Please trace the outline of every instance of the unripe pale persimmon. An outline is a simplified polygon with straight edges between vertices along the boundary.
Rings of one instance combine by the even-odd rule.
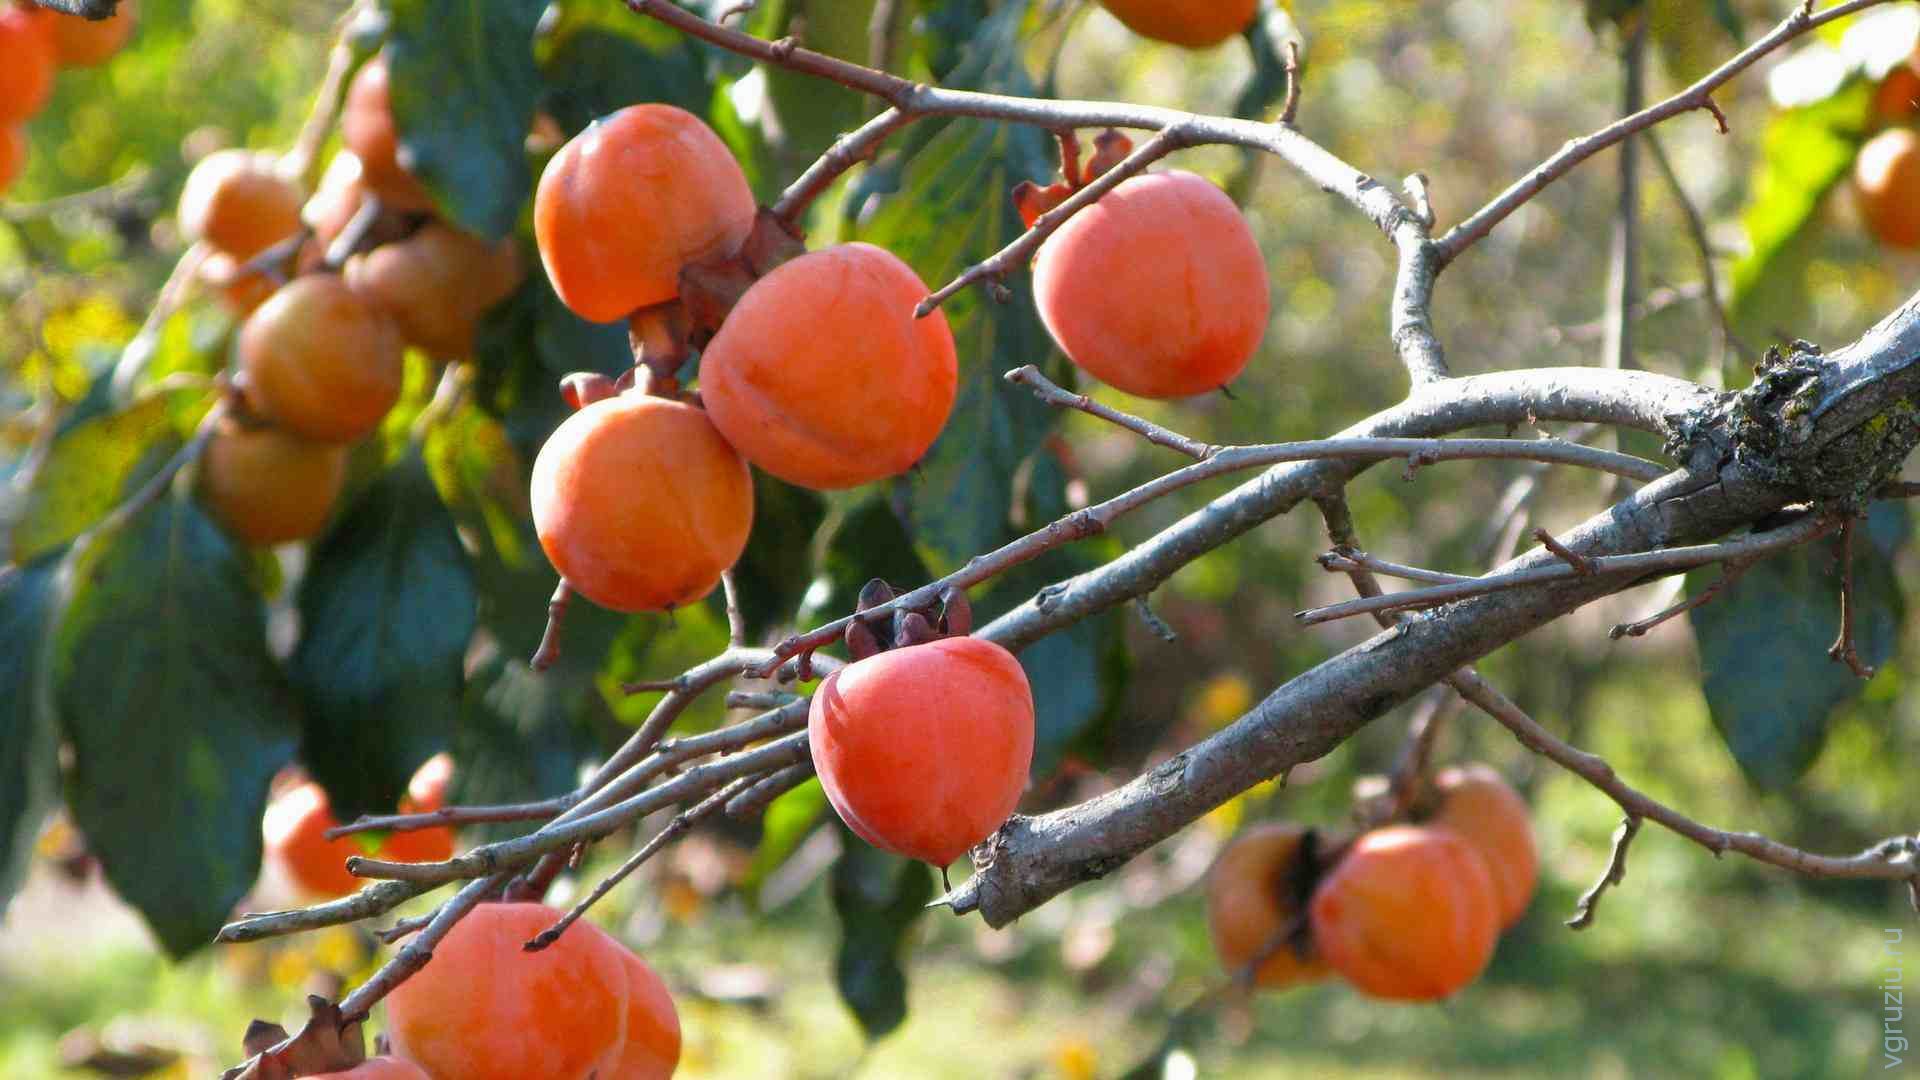
[[[917,463],[940,434],[954,403],[957,379],[955,347],[945,316],[937,310],[917,320],[913,311],[928,291],[913,269],[882,248],[854,242],[803,255],[779,266],[748,289],[703,353],[700,368],[701,398],[723,434],[756,466],[789,482],[818,489],[838,489],[897,475]]]
[[[626,1044],[631,983],[624,948],[592,924],[577,922],[548,947],[529,953],[522,946],[561,917],[561,912],[537,903],[485,903],[460,920],[434,950],[432,960],[387,996],[388,1032],[395,1054],[418,1064],[435,1080],[584,1080],[589,1076],[611,1077],[598,1066]]]
[[[136,0],[120,0],[114,14],[106,19],[95,20],[48,11],[43,13],[53,44],[57,63],[64,67],[90,67],[104,63],[123,48],[135,29],[137,19]]]
[[[1855,161],[1854,181],[1861,211],[1872,233],[1881,243],[1904,248],[1920,247],[1920,135],[1908,128],[1893,128],[1879,134],[1862,146]]]
[[[219,425],[207,447],[201,475],[202,495],[215,516],[231,533],[248,545],[267,546],[312,537],[327,523],[346,477],[346,455],[344,447],[306,440],[273,427],[247,427],[228,419]]]
[[[365,1060],[349,1069],[318,1074],[310,1074],[304,1080],[432,1080],[428,1073],[412,1062],[399,1058],[387,1056],[377,1056]]]
[[[665,104],[640,104],[600,117],[564,145],[547,164],[535,195],[534,224],[541,257],[557,294],[570,309],[589,321],[610,322],[679,296],[679,272],[689,263],[734,253],[748,235],[757,210],[742,170],[720,138],[695,115]]]
[[[682,1034],[676,1007],[665,983],[656,972],[629,950],[621,948],[628,975],[629,998],[625,1042],[604,1061],[598,1076],[607,1080],[667,1080],[676,1071],[682,1047]]]
[[[433,222],[405,240],[381,246],[349,260],[343,270],[346,285],[391,315],[405,340],[440,360],[466,356],[472,351],[474,332],[481,312],[511,292],[520,279],[518,253],[511,238],[491,245],[473,235]]]
[[[16,125],[0,124],[0,192],[4,192],[24,170],[29,152],[28,139],[23,128]]]
[[[1034,705],[1027,677],[1015,657],[999,645],[975,637],[952,637],[899,648],[860,660],[826,677],[813,696],[808,723],[810,754],[829,800],[848,827],[876,847],[944,867],[991,834],[1014,810],[1027,779],[1033,751]]]
[[[1100,0],[1102,6],[1128,27],[1142,36],[1191,48],[1203,48],[1219,44],[1244,29],[1252,21],[1258,0]]]
[[[238,148],[214,152],[199,162],[191,172],[182,191],[178,211],[179,228],[189,240],[201,240],[243,261],[300,231],[300,210],[303,197],[297,185],[276,173],[272,157]]]
[[[51,94],[56,68],[56,49],[49,29],[36,13],[8,4],[0,4],[0,127],[22,124],[42,109]]]
[[[1523,915],[1537,885],[1538,861],[1526,804],[1494,769],[1478,763],[1444,769],[1434,779],[1441,802],[1436,812],[1424,824],[1451,828],[1480,852],[1491,875],[1500,903],[1502,927],[1511,925]]]
[[[371,433],[398,399],[404,376],[401,338],[389,317],[354,294],[336,274],[313,274],[300,277],[279,290],[247,319],[239,334],[238,347],[246,397],[255,409],[291,432],[321,441],[349,443]]]
[[[548,558],[573,589],[603,607],[626,612],[671,609],[693,603],[708,594],[743,552],[753,519],[752,479],[747,465],[719,433],[703,410],[685,403],[633,392],[587,404],[562,423],[539,452],[532,470],[531,502],[536,531]]]
[[[1211,182],[1191,173],[1172,171],[1131,177],[1068,220],[1041,246],[1034,262],[1034,293],[1040,316],[1056,342],[1076,365],[1116,388],[1146,398],[1175,398],[1216,390],[1237,376],[1253,355],[1265,331],[1270,302],[1265,264],[1248,225],[1233,202]]]
[[[1242,831],[1226,846],[1209,872],[1206,889],[1208,924],[1213,947],[1224,968],[1234,976],[1264,953],[1267,957],[1254,972],[1254,986],[1277,989],[1326,978],[1330,971],[1316,955],[1304,954],[1298,944],[1308,938],[1303,923],[1313,869],[1308,858],[1309,829],[1290,823],[1265,823]],[[1298,936],[1276,945],[1275,937],[1297,927]]]
[[[341,137],[345,147],[356,155],[362,167],[362,182],[391,209],[415,211],[432,210],[432,201],[423,185],[400,161],[400,137],[392,111],[390,74],[385,54],[365,62],[351,82],[341,116]]]
[[[1491,958],[1500,927],[1499,899],[1494,882],[1479,852],[1449,829],[1394,825],[1363,835],[1318,885],[1309,904],[1309,917],[1314,943],[1327,964],[1367,995],[1394,1000],[1431,1000],[1447,997],[1476,980]]]

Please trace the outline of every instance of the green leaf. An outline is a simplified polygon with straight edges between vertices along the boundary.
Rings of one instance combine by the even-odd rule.
[[[58,801],[57,729],[41,677],[47,627],[58,560],[50,558],[30,565],[0,568],[0,913],[25,875],[41,825]]]
[[[533,185],[523,146],[541,87],[533,51],[533,34],[545,5],[544,0],[386,0],[391,29],[387,48],[394,119],[401,136],[403,164],[424,183],[445,215],[467,230],[495,240],[512,232]]]
[[[1015,470],[1047,434],[1056,419],[1051,410],[1001,377],[1008,369],[1047,356],[1053,347],[1034,309],[1029,276],[1021,273],[1007,283],[1011,297],[1003,304],[991,300],[977,287],[952,297],[942,308],[955,334],[959,360],[959,396],[943,434],[914,473],[898,482],[910,492],[910,519],[916,544],[935,570],[949,569],[1007,537]],[[1054,166],[1046,134],[1023,126],[953,119],[895,161],[862,179],[872,192],[894,191],[863,215],[858,237],[888,248],[910,263],[931,288],[947,282],[969,265],[987,258],[1023,230],[1008,193],[1021,180],[1044,181]],[[1029,96],[1035,89],[1019,58],[1017,31],[1026,6],[1015,3],[984,23],[952,80],[956,86]]]
[[[139,400],[123,411],[97,416],[72,426],[53,443],[49,455],[34,473],[32,486],[6,516],[11,521],[10,558],[26,563],[68,543],[108,514],[121,499],[129,477],[151,450],[165,442],[169,451],[175,433],[166,396],[152,395]]]
[[[1740,332],[1756,339],[1767,339],[1803,303],[1800,278],[1806,261],[1791,257],[1797,246],[1794,242],[1809,229],[1826,194],[1847,175],[1864,133],[1869,87],[1857,80],[1842,92],[1817,104],[1777,112],[1771,117],[1762,137],[1761,152],[1750,186],[1753,196],[1741,215],[1750,250],[1730,267],[1731,313]]]
[[[756,471],[754,481],[754,523],[747,547],[733,569],[750,642],[762,640],[769,630],[791,619],[808,586],[813,537],[826,515],[826,502],[817,493],[782,482]],[[712,603],[723,604],[725,599],[716,591]]]
[[[820,782],[814,778],[773,800],[762,815],[762,835],[741,886],[750,903],[758,909],[762,889],[769,877],[789,860],[824,817],[829,805]]]
[[[530,274],[516,294],[484,314],[477,330],[475,345],[475,396],[483,408],[503,421],[509,439],[522,457],[530,462],[552,431],[571,413],[558,389],[560,378],[576,371],[594,371],[614,378],[633,364],[625,327],[618,324],[590,324],[563,306],[543,273]]]
[[[585,718],[595,699],[590,672],[536,673],[527,668],[524,657],[496,655],[478,665],[469,679],[452,749],[456,770],[451,800],[463,804],[490,804],[540,800],[564,794],[577,786],[582,765],[594,756],[597,746]],[[540,823],[530,822],[485,826],[474,829],[472,839],[488,841],[522,835]]]
[[[881,1038],[902,1024],[907,1012],[907,977],[900,961],[907,935],[933,896],[932,879],[926,865],[882,852],[848,834],[845,850],[834,866],[831,878],[831,896],[842,934],[836,958],[836,986],[869,1039]]]
[[[689,40],[651,19],[637,17],[618,4],[568,4],[563,17],[542,40],[537,54],[546,80],[544,106],[568,133],[578,131],[593,120],[633,104],[649,101],[670,104],[698,113],[705,112],[712,90],[702,55]]]
[[[780,134],[779,145],[799,165],[824,151],[839,134],[860,124],[869,100],[865,95],[814,76],[770,65],[764,69],[767,99],[773,111],[773,122]],[[769,18],[766,37],[793,35],[808,49],[866,65],[869,47],[868,28],[875,0],[786,0],[784,18]]]
[[[1741,768],[1756,786],[1776,789],[1791,784],[1814,762],[1823,746],[1835,708],[1859,698],[1867,684],[1826,654],[1838,633],[1840,580],[1831,541],[1774,556],[1753,566],[1721,596],[1689,613],[1698,642],[1705,692],[1713,722]],[[1874,507],[1865,526],[1856,532],[1853,569],[1857,652],[1868,665],[1880,666],[1892,655],[1906,608],[1891,558],[1911,530],[1903,507],[1885,502]],[[1696,594],[1719,577],[1718,569],[1690,574],[1688,593]]]
[[[379,478],[345,514],[315,552],[298,595],[304,633],[290,663],[294,682],[306,706],[302,759],[328,792],[337,816],[346,821],[361,813],[384,812],[396,804],[415,768],[446,745],[460,707],[463,657],[476,624],[477,588],[452,517],[441,502],[419,453],[410,453]]]
[[[267,646],[262,605],[247,581],[247,557],[190,499],[164,497],[116,531],[71,552],[61,570],[63,609],[52,643],[53,701],[73,754],[67,793],[75,820],[119,896],[141,911],[168,953],[182,957],[208,943],[257,874],[262,843],[260,825],[270,779],[293,755],[292,698]]]

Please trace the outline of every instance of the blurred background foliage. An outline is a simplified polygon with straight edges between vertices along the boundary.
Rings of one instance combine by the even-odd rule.
[[[1880,884],[1809,883],[1647,830],[1593,929],[1576,935],[1559,924],[1603,864],[1617,809],[1471,714],[1446,732],[1441,758],[1493,761],[1535,804],[1544,888],[1483,981],[1441,1007],[1391,1007],[1328,984],[1239,1006],[1188,1008],[1221,981],[1205,940],[1197,884],[1217,847],[1243,821],[1271,817],[1340,824],[1354,779],[1391,763],[1404,729],[1404,709],[1279,784],[1254,790],[1143,858],[995,933],[970,919],[889,917],[922,884],[887,861],[850,857],[812,787],[776,803],[764,827],[701,832],[614,895],[603,916],[666,974],[683,1004],[689,1076],[1179,1076],[1825,1076],[1878,1062],[1882,927],[1913,927],[1904,898]],[[0,480],[85,403],[141,322],[180,248],[171,211],[191,160],[217,145],[287,146],[309,107],[340,7],[306,0],[146,0],[132,46],[104,68],[63,72],[54,103],[31,124],[32,164],[0,207]],[[1687,622],[1614,643],[1605,631],[1672,598],[1660,584],[1593,606],[1487,659],[1482,670],[1545,723],[1703,821],[1837,852],[1914,826],[1920,696],[1903,692],[1920,656],[1898,597],[1920,581],[1901,509],[1875,531],[1888,539],[1874,589],[1889,659],[1873,681],[1788,716],[1710,702]],[[571,320],[537,280],[491,316],[477,351],[475,406],[433,427],[421,454],[468,547],[482,630],[446,723],[469,801],[555,790],[652,705],[617,684],[674,673],[725,644],[724,620],[708,605],[665,617],[617,618],[576,606],[560,678],[525,673],[551,577],[525,526],[521,469],[559,416],[558,374],[620,365],[621,336]],[[1300,127],[1383,180],[1425,171],[1443,228],[1618,107],[1622,37],[1610,7],[1567,0],[1295,0],[1307,64]],[[1026,305],[998,309],[972,291],[949,304],[969,366],[958,429],[913,482],[822,499],[764,484],[761,529],[744,572],[765,627],[840,614],[867,575],[912,584],[1064,509],[1144,481],[1178,462],[1083,415],[1050,416],[991,376],[1021,362],[1058,364]],[[1357,621],[1300,631],[1291,613],[1347,596],[1347,582],[1314,566],[1324,526],[1302,509],[1189,566],[1151,599],[1172,644],[1127,609],[1029,650],[1049,737],[1030,808],[1085,798],[1230,721],[1272,687],[1369,634]],[[1869,120],[1871,66],[1839,28],[1786,64],[1768,63],[1717,96],[1733,131],[1690,113],[1657,130],[1688,197],[1704,214],[1741,343],[1847,342],[1920,285],[1920,258],[1875,245],[1840,184]],[[107,890],[70,825],[47,830],[0,931],[0,1072],[49,1077],[87,1041],[154,1048],[158,1076],[201,1076],[234,1059],[245,1018],[295,1013],[302,993],[366,974],[374,954],[355,930],[165,960],[147,926]],[[1261,355],[1226,395],[1161,405],[1101,392],[1115,404],[1214,443],[1317,438],[1398,400],[1406,383],[1384,331],[1394,263],[1373,227],[1275,162],[1208,147],[1177,159],[1238,193],[1270,262],[1275,312]],[[611,3],[567,3],[541,25],[544,104],[566,130],[636,99],[676,100],[708,115],[765,199],[871,105],[830,87],[699,50]],[[1436,295],[1436,324],[1456,373],[1597,362],[1617,180],[1609,154],[1553,185],[1448,271]],[[1233,112],[1261,67],[1247,41],[1196,54],[1139,40],[1091,5],[928,2],[913,8],[897,66],[918,79]],[[816,208],[810,241],[863,237],[894,246],[934,284],[1012,235],[1006,186],[1052,168],[1052,147],[1032,133],[958,121],[922,124]],[[1381,556],[1464,573],[1486,566],[1503,524],[1490,514],[1525,466],[1489,462],[1368,472],[1349,489],[1361,539]],[[1638,366],[1737,387],[1755,356],[1718,338],[1682,206],[1649,163],[1641,187],[1646,314],[1634,325]],[[1654,0],[1649,97],[1678,89],[1786,12],[1785,0]],[[989,613],[1148,536],[1227,488],[1225,482],[1185,491],[976,598]],[[1832,619],[1834,564],[1823,550],[1713,609],[1736,627],[1792,627],[1784,602]],[[214,305],[195,303],[162,328],[149,377],[218,366],[231,326]],[[822,46],[860,56],[868,3],[763,2],[747,19],[759,34],[799,20]],[[1542,476],[1533,521],[1559,531],[1614,499],[1610,481],[1573,472]],[[897,956],[908,974],[905,1022],[879,1040],[897,996],[853,1014],[832,992],[851,956],[884,983]],[[384,445],[360,452],[357,492],[408,465],[407,431],[432,390],[420,366]],[[273,603],[269,637],[286,653],[307,556],[295,550],[251,569]],[[1792,755],[1737,761],[1717,730],[1744,717]],[[1790,676],[1747,648],[1721,683],[1767,696]],[[154,462],[108,433],[123,460],[91,514]],[[10,541],[52,551],[77,529]],[[683,723],[720,721],[716,694]],[[165,428],[183,430],[194,409],[170,404]],[[270,874],[253,895],[284,898]]]

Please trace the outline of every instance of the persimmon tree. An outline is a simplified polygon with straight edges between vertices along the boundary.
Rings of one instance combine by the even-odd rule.
[[[975,693],[926,656],[1011,652],[1030,686],[1034,767],[1050,770],[1122,692],[1121,619],[1184,568],[1283,514],[1319,514],[1330,546],[1319,562],[1357,595],[1297,613],[1300,627],[1369,618],[1380,632],[1278,683],[1231,724],[1092,799],[1008,816],[970,850],[973,871],[938,895],[919,866],[889,861],[881,890],[845,890],[849,943],[887,966],[923,905],[999,927],[1124,864],[1246,790],[1315,760],[1430,687],[1465,702],[1618,804],[1624,824],[1571,923],[1585,926],[1645,822],[1796,875],[1903,883],[1920,902],[1920,839],[1902,830],[1859,852],[1820,852],[1702,822],[1714,805],[1669,806],[1538,720],[1474,668],[1482,658],[1608,596],[1646,588],[1662,601],[1614,636],[1643,636],[1685,613],[1700,636],[1714,718],[1743,767],[1762,782],[1787,782],[1818,752],[1821,716],[1854,694],[1891,648],[1885,505],[1915,494],[1898,474],[1919,437],[1920,295],[1850,343],[1782,342],[1756,355],[1742,389],[1632,367],[1638,154],[1672,177],[1656,128],[1708,141],[1734,123],[1767,123],[1770,152],[1746,219],[1753,245],[1723,289],[1703,230],[1697,234],[1719,354],[1742,355],[1735,317],[1869,137],[1891,122],[1871,100],[1896,65],[1868,56],[1764,119],[1724,112],[1714,95],[1763,61],[1884,5],[1882,0],[1798,4],[1672,97],[1627,108],[1490,194],[1379,178],[1311,135],[1313,26],[1264,1],[1239,33],[1254,62],[1232,116],[1054,96],[1026,46],[1071,32],[1071,5],[875,0],[797,25],[795,5],[390,1],[349,9],[306,127],[278,160],[232,156],[228,195],[320,188],[293,233],[223,248],[212,174],[182,209],[191,240],[141,332],[16,472],[0,591],[0,699],[8,703],[0,807],[7,887],[58,791],[115,885],[173,953],[376,919],[430,894],[434,905],[382,932],[398,948],[376,975],[314,1014],[336,1036],[417,975],[483,902],[536,901],[582,852],[664,809],[677,813],[607,880],[527,944],[550,947],[605,892],[679,836],[718,814],[752,820],[779,798],[834,805],[857,834],[906,853],[949,852],[953,838],[901,840],[915,791],[872,791],[891,754],[843,746],[820,793],[809,740],[868,704],[809,700],[851,686],[891,709]],[[1401,361],[1404,396],[1315,440],[1217,446],[1082,393],[1080,369],[1127,392],[1173,398],[1222,387],[1249,362],[1269,303],[1258,251],[1227,194],[1168,161],[1199,146],[1232,148],[1372,225],[1395,269],[1380,339]],[[1624,171],[1603,366],[1455,371],[1435,323],[1447,274],[1561,178],[1614,150]],[[1462,461],[1522,462],[1614,478],[1585,521],[1512,558],[1454,573],[1374,556],[1355,526],[1347,491],[1398,462],[1409,478]],[[296,757],[351,832],[514,827],[448,859],[347,858],[358,892],[299,910],[229,915],[256,876],[269,780]],[[1388,791],[1311,915],[1342,935],[1401,862],[1458,885],[1443,861],[1524,842],[1405,824],[1428,780],[1437,708],[1423,710]],[[1172,464],[1152,480],[1075,505],[1050,441],[1065,410],[1116,425]],[[1432,997],[1472,978],[1533,888],[1532,849],[1458,897],[1479,926],[1470,957],[1439,951],[1432,979],[1390,962],[1383,994]],[[240,299],[232,352],[162,350],[166,326],[202,286]],[[1232,945],[1241,981],[1300,981],[1321,969],[1271,963],[1310,919],[1304,894],[1261,913],[1271,939]],[[1789,708],[1714,675],[1714,657],[1757,649],[1799,667]],[[297,634],[271,646],[262,610],[284,569],[248,547],[313,536],[292,595]],[[1123,549],[1109,530],[1193,486],[1231,476],[1233,486]],[[392,813],[422,762],[451,746],[458,773],[447,805]],[[660,230],[679,262],[627,267],[597,238],[634,220]],[[1755,618],[1783,595],[1832,604],[1839,635],[1809,647],[1806,627]],[[673,129],[676,172],[637,185],[618,153]],[[611,750],[597,745],[608,684],[654,703]],[[842,981],[870,1031],[899,1023],[901,988]],[[1641,4],[1589,2],[1631,62],[1647,37]],[[707,731],[673,732],[691,709],[720,695],[758,711]],[[863,683],[857,665],[884,648],[911,688]],[[974,748],[916,721],[896,728],[939,757]],[[1501,787],[1437,817],[1511,813]],[[139,723],[153,703],[194,713],[184,730]],[[261,1071],[305,1036],[248,1042]],[[1833,588],[1806,570],[1823,546],[1845,567]],[[667,672],[676,634],[713,652]],[[147,845],[156,829],[195,836],[192,851]],[[998,814],[1006,763],[977,783]],[[1525,529],[1527,485],[1499,513]],[[357,167],[323,160],[335,128]],[[63,0],[48,7],[104,16],[113,4]],[[1114,9],[1149,34],[1152,4]],[[1291,832],[1280,859],[1321,858]],[[739,110],[749,79],[765,115]]]

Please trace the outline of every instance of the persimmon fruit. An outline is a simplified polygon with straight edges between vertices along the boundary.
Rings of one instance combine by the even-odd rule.
[[[334,898],[356,892],[365,882],[346,871],[345,862],[348,857],[369,854],[371,849],[353,835],[329,840],[323,834],[340,824],[332,813],[327,793],[316,783],[307,781],[273,798],[262,821],[265,849],[300,890],[321,898]]]
[[[1477,763],[1440,770],[1434,781],[1440,800],[1437,811],[1424,824],[1452,829],[1480,852],[1492,877],[1500,904],[1502,927],[1510,926],[1520,918],[1531,899],[1537,883],[1538,859],[1526,803],[1492,767]]]
[[[423,829],[399,830],[389,833],[382,847],[382,858],[407,862],[437,862],[452,858],[456,846],[452,827],[437,826]],[[453,761],[447,753],[440,753],[433,756],[420,766],[410,779],[407,792],[398,805],[398,812],[404,814],[433,812],[444,806],[453,775]]]
[[[1861,147],[1855,162],[1854,181],[1860,209],[1872,233],[1881,243],[1902,248],[1920,247],[1920,135],[1908,128],[1892,128],[1877,135]]]
[[[383,245],[347,261],[342,273],[348,286],[391,316],[406,341],[440,360],[470,355],[479,316],[517,287],[521,276],[518,255],[511,238],[494,245],[468,233],[433,222],[403,241]]]
[[[1026,674],[1010,651],[976,637],[952,637],[894,649],[860,660],[827,676],[812,697],[808,723],[810,754],[830,802],[850,830],[878,848],[944,867],[990,835],[1013,812],[1027,779],[1033,753],[1034,703]]]
[[[402,162],[400,135],[392,111],[390,70],[384,53],[366,62],[357,72],[347,91],[340,122],[342,143],[360,161],[363,185],[391,209],[407,211],[427,211],[434,205],[426,189]]]
[[[44,13],[58,65],[64,67],[92,67],[104,63],[123,48],[134,31],[137,23],[136,0],[120,0],[113,15],[105,19],[95,20],[48,11]]]
[[[198,273],[202,281],[218,290],[228,309],[238,316],[245,316],[255,310],[278,290],[279,284],[266,274],[242,272],[243,261],[226,252],[216,250],[209,254],[199,267]]]
[[[842,489],[902,473],[921,459],[944,428],[956,396],[957,368],[954,340],[944,314],[937,310],[917,320],[913,311],[928,291],[913,269],[886,250],[862,242],[812,252],[780,265],[748,289],[701,356],[700,394],[716,426],[751,463],[784,480],[813,489]]]
[[[631,998],[629,969],[624,948],[593,925],[579,921],[544,950],[526,952],[523,945],[557,920],[562,913],[539,903],[482,903],[459,921],[434,950],[432,960],[387,996],[388,1033],[394,1054],[417,1063],[435,1080],[580,1080],[617,1075],[601,1068],[626,1046]]]
[[[182,191],[178,211],[179,228],[189,240],[200,240],[243,261],[300,231],[300,209],[304,198],[297,184],[277,174],[272,157],[241,149],[226,149],[209,154],[193,168]]]
[[[1876,88],[1874,99],[1874,114],[1877,119],[1886,122],[1902,122],[1920,113],[1920,73],[1911,59],[1894,67]]]
[[[1391,1000],[1432,1000],[1448,997],[1476,979],[1490,960],[1500,928],[1499,896],[1484,859],[1469,842],[1450,830],[1400,824],[1363,834],[1318,885],[1308,907],[1313,940],[1326,964],[1368,995]]]
[[[589,321],[609,322],[678,297],[680,271],[690,263],[734,253],[748,236],[757,209],[743,173],[722,140],[697,116],[667,104],[633,105],[596,120],[561,147],[540,177],[534,201],[534,226],[542,261],[557,294],[570,309]]]
[[[565,420],[539,451],[531,474],[531,507],[538,537],[553,566],[577,592],[605,608],[627,612],[674,609],[692,603],[708,594],[743,552],[753,519],[752,479],[747,466],[699,407],[631,391],[586,405]]]
[[[627,969],[629,994],[625,1042],[606,1059],[599,1074],[605,1080],[666,1080],[677,1069],[682,1047],[682,1033],[677,1011],[668,988],[659,975],[628,949],[620,948]]]
[[[1268,954],[1254,971],[1253,984],[1266,989],[1280,989],[1326,978],[1331,972],[1322,960],[1300,948],[1307,938],[1304,922],[1306,902],[1312,882],[1309,830],[1296,824],[1273,822],[1245,829],[1225,847],[1209,872],[1206,888],[1209,933],[1216,954],[1227,971],[1236,975],[1263,953]],[[1298,934],[1276,945],[1275,936],[1297,929]]]
[[[1077,366],[1116,388],[1144,398],[1176,398],[1218,389],[1238,375],[1253,355],[1266,328],[1270,302],[1265,264],[1248,225],[1233,202],[1212,183],[1192,173],[1173,171],[1131,177],[1065,222],[1040,248],[1032,267],[1036,305],[1048,332]]]
[[[8,4],[0,4],[0,70],[0,127],[22,124],[41,110],[51,95],[56,69],[56,48],[49,30],[37,13]]]
[[[24,129],[16,125],[0,124],[0,192],[4,192],[24,170],[29,154],[29,143]]]
[[[257,411],[292,432],[318,441],[348,443],[369,435],[399,398],[404,373],[400,333],[389,317],[358,296],[335,274],[313,274],[302,276],[279,290],[247,319],[239,334],[238,348],[246,398]]]
[[[1100,0],[1101,4],[1122,23],[1141,36],[1190,48],[1204,48],[1219,44],[1243,30],[1252,21],[1258,0]]]
[[[218,426],[206,448],[201,477],[202,496],[214,515],[236,537],[251,546],[267,546],[308,538],[318,533],[328,520],[346,478],[346,455],[343,447],[306,440],[273,427],[248,427],[228,418]]]

